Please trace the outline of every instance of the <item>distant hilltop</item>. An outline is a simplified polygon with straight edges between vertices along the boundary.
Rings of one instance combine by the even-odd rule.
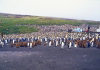
[[[31,17],[31,15],[24,15],[14,14],[4,13],[0,13],[0,16],[9,17],[13,17],[18,18],[25,17],[29,16],[27,17]]]
[[[51,20],[55,19],[56,20],[71,20],[75,21],[88,22],[100,22],[100,21],[87,20],[81,20],[68,18],[64,18],[54,17],[42,16],[37,16],[27,15],[15,14],[4,13],[0,13],[0,16],[2,16],[10,18],[10,17],[17,18],[30,17],[40,17],[40,19],[44,19]]]

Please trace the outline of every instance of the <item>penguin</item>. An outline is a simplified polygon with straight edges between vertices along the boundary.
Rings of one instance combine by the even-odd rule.
[[[69,47],[67,48],[71,48],[72,46],[72,42],[69,42]]]
[[[49,45],[50,47],[52,42],[50,40]]]
[[[63,50],[64,46],[64,42],[61,43],[61,47]]]
[[[32,43],[30,43],[30,48],[32,48]]]
[[[56,48],[58,45],[58,40],[56,40]]]

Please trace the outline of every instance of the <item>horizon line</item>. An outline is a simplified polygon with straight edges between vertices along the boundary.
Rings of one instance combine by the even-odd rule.
[[[92,22],[92,21],[96,22],[100,22],[99,20],[94,20],[82,19],[70,18],[60,17],[48,16],[43,16],[39,15],[41,16],[37,15],[27,14],[23,14],[19,13],[21,14],[14,13],[2,12],[0,12],[1,14],[5,14],[14,15],[18,15],[27,16],[31,16],[35,17],[33,16],[41,17],[45,17],[52,18],[56,18],[66,20],[77,20],[84,21],[88,21]]]

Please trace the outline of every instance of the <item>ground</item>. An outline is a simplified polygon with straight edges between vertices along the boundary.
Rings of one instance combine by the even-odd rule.
[[[29,48],[6,48],[8,47],[4,48],[0,48],[0,70],[100,70],[100,49],[94,48],[73,48],[69,49],[66,47],[63,49],[62,49],[59,47],[47,47],[37,46],[39,47],[35,47],[31,49]]]

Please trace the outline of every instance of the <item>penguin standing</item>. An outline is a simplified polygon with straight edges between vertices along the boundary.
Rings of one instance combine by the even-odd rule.
[[[32,43],[30,43],[30,48],[32,48]]]
[[[42,42],[43,41],[41,37],[40,41]]]
[[[47,42],[47,38],[45,38],[46,43]]]
[[[49,45],[50,47],[52,42],[50,40]]]
[[[92,40],[91,45],[91,47],[94,47],[94,42]]]
[[[1,41],[0,43],[2,47],[4,46],[4,42]]]
[[[27,46],[30,47],[30,43],[28,41]]]
[[[64,46],[64,42],[61,43],[61,47],[63,50]]]
[[[5,41],[6,45],[8,42],[6,39]]]
[[[14,45],[15,41],[13,38],[13,43]]]
[[[56,40],[56,48],[58,45],[58,40]]]
[[[75,43],[74,42],[74,46],[76,49],[78,45]]]
[[[60,37],[60,45],[62,43],[62,39]]]
[[[71,48],[72,46],[72,42],[69,42],[69,47],[67,48]]]

